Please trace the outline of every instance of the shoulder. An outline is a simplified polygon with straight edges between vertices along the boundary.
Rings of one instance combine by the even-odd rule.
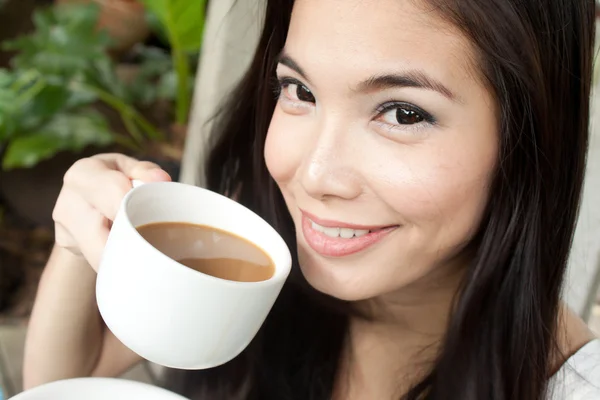
[[[585,345],[568,359],[558,372],[552,377],[549,383],[549,395],[548,400],[600,400],[600,339],[595,339]]]

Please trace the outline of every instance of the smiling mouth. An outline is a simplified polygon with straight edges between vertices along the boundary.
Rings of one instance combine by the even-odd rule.
[[[341,238],[346,239],[359,238],[369,234],[375,232],[388,228],[387,227],[371,229],[356,229],[341,227],[328,227],[320,225],[313,221],[309,219],[311,223],[311,228],[316,231],[324,234],[329,237],[334,238]]]
[[[306,243],[317,253],[323,256],[330,257],[343,257],[363,251],[371,247],[382,240],[393,231],[400,227],[399,225],[387,226],[364,226],[344,224],[339,222],[318,220],[318,222],[313,220],[317,218],[304,212],[302,214],[302,230]]]

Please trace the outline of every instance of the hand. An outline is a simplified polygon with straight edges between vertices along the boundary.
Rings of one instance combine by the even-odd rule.
[[[132,187],[131,180],[139,180],[144,182],[165,181],[171,181],[170,176],[156,164],[149,162],[142,162],[121,154],[103,154],[79,160],[67,171],[64,177],[64,182],[53,212],[53,218],[55,222],[55,236],[57,245],[68,250],[75,255],[84,257],[93,268],[97,270],[103,250],[105,246],[110,228],[123,198]]]

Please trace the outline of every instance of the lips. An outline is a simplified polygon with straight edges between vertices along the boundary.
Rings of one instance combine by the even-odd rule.
[[[302,228],[305,240],[310,247],[316,252],[321,255],[329,257],[343,257],[363,251],[380,241],[399,226],[375,226],[355,225],[332,221],[323,220],[303,211],[302,212]]]

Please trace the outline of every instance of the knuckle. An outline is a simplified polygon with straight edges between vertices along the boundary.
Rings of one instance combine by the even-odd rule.
[[[97,159],[105,160],[110,159],[131,158],[130,157],[120,153],[112,152],[108,152],[106,153],[102,153],[91,156],[90,158]]]
[[[62,218],[61,211],[59,208],[58,203],[54,208],[52,212],[52,220],[55,222],[59,222]]]
[[[52,218],[55,222],[59,222],[63,219],[64,199],[64,193],[61,192],[53,209],[52,214]]]
[[[115,153],[103,153],[94,155],[88,157],[92,160],[99,162],[107,162],[113,159],[118,158],[118,155]]]
[[[73,246],[73,244],[71,240],[63,235],[56,235],[55,239],[55,243],[59,246],[63,248],[72,248]]]
[[[80,178],[80,174],[98,161],[90,158],[83,158],[78,160],[68,169],[63,178],[63,185],[70,185],[78,181]]]
[[[129,178],[124,174],[120,172],[116,171],[110,171],[108,177],[110,181],[110,185],[108,189],[113,191],[120,197],[124,197],[127,192],[131,189],[131,182]]]
[[[160,170],[160,166],[157,164],[153,162],[149,161],[140,161],[136,164],[135,169],[138,170],[147,170],[159,168]]]
[[[74,240],[73,239],[68,233],[62,225],[56,222],[55,227],[55,241],[58,246],[65,248],[72,248],[74,244]]]

